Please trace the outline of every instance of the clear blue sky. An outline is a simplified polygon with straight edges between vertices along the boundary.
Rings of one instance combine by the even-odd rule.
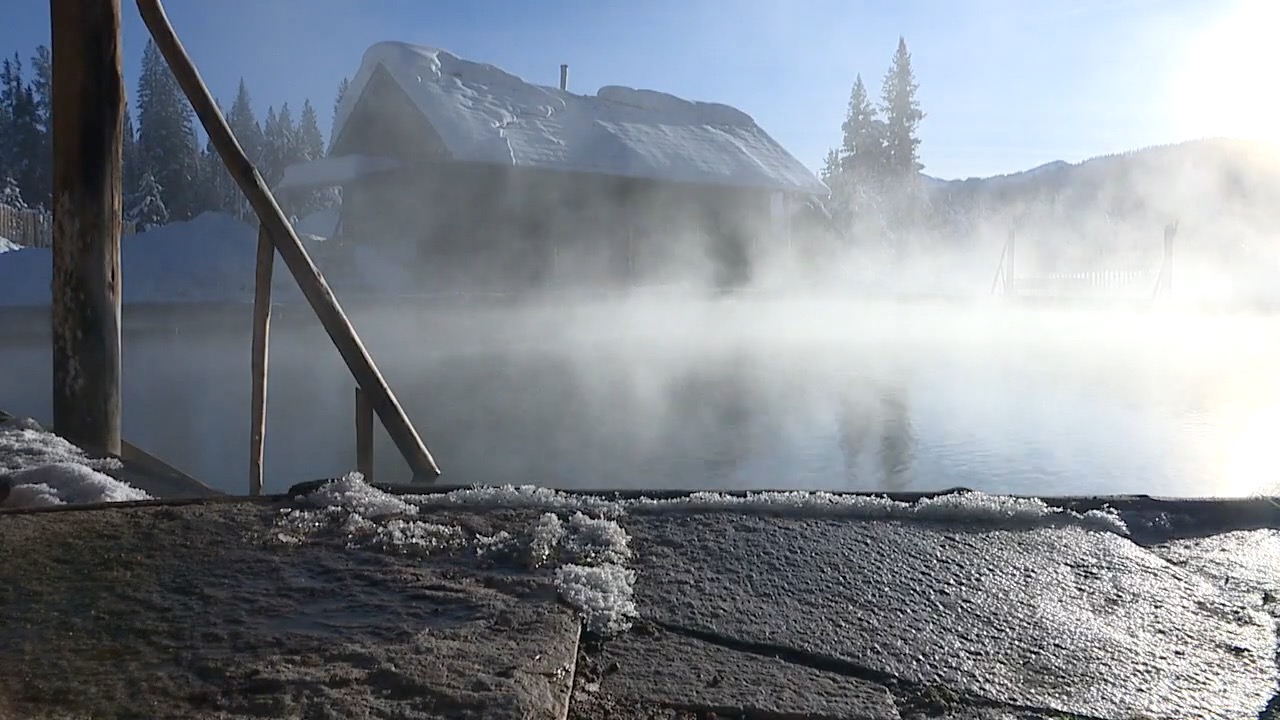
[[[1269,93],[1271,71],[1253,66],[1280,59],[1262,28],[1280,17],[1267,0],[616,0],[168,0],[169,14],[216,96],[229,103],[239,77],[246,77],[258,113],[287,100],[295,110],[310,97],[328,129],[336,83],[356,71],[365,48],[379,40],[400,40],[444,48],[469,59],[492,63],[534,82],[556,84],[560,62],[571,64],[570,89],[588,93],[607,83],[658,89],[686,97],[728,103],[746,111],[805,163],[816,169],[838,136],[853,79],[860,72],[876,92],[900,35],[907,37],[927,117],[920,130],[927,173],[946,178],[1011,172],[1056,159],[1070,160],[1205,135],[1265,134],[1280,125],[1274,100],[1241,100],[1250,72],[1258,75],[1257,95]],[[4,0],[0,51],[26,58],[49,37],[48,0]],[[124,0],[126,73],[132,85],[146,35],[132,2]]]

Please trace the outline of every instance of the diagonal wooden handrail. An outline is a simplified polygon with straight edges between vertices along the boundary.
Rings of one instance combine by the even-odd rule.
[[[352,326],[327,283],[313,262],[257,170],[246,156],[170,23],[160,0],[136,0],[137,7],[148,30],[182,88],[221,159],[252,206],[261,224],[357,382],[412,471],[415,479],[434,480],[441,472]]]

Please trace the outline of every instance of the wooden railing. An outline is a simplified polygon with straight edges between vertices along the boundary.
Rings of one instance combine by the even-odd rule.
[[[361,448],[358,465],[371,473],[372,413],[377,414],[417,481],[433,481],[441,474],[436,463],[363,344],[332,291],[264,181],[243,150],[175,32],[159,0],[135,0],[148,31],[185,94],[219,156],[257,215],[260,224],[254,310],[252,439],[250,451],[250,494],[261,494],[267,382],[267,351],[271,307],[270,290],[274,256],[278,253],[347,366],[358,389],[357,407],[359,411],[357,441]]]
[[[1016,275],[1015,270],[1015,233],[1011,230],[1002,251],[991,288],[992,294],[1052,297],[1075,297],[1093,295],[1105,296],[1126,293],[1149,295],[1153,300],[1171,295],[1175,239],[1179,225],[1176,221],[1164,228],[1162,259],[1158,269],[1120,270],[1086,270],[1074,272],[1059,272],[1040,275]]]

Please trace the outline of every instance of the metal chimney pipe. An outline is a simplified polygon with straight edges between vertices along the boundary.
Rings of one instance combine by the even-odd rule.
[[[560,64],[560,89],[563,91],[567,91],[568,77],[568,64]]]

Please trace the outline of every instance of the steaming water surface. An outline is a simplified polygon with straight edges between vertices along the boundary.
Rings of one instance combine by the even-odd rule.
[[[1242,495],[1272,489],[1275,461],[1271,448],[1280,426],[1280,327],[1270,317],[1191,315],[1169,311],[1092,311],[755,300],[700,302],[636,300],[608,303],[544,304],[534,309],[455,307],[357,309],[351,313],[373,354],[452,483],[529,483],[588,488],[785,488],[855,490],[921,490],[957,486],[1019,494],[1145,493],[1171,495]],[[246,313],[235,331],[204,328],[195,322],[175,333],[125,327],[125,432],[128,439],[220,489],[242,492],[246,486],[249,407],[249,321]],[[279,321],[273,326],[267,450],[268,490],[344,472],[354,466],[354,384],[317,323]],[[46,420],[50,417],[48,338],[0,344],[0,408]],[[389,439],[378,429],[377,480],[405,480],[407,473]]]

